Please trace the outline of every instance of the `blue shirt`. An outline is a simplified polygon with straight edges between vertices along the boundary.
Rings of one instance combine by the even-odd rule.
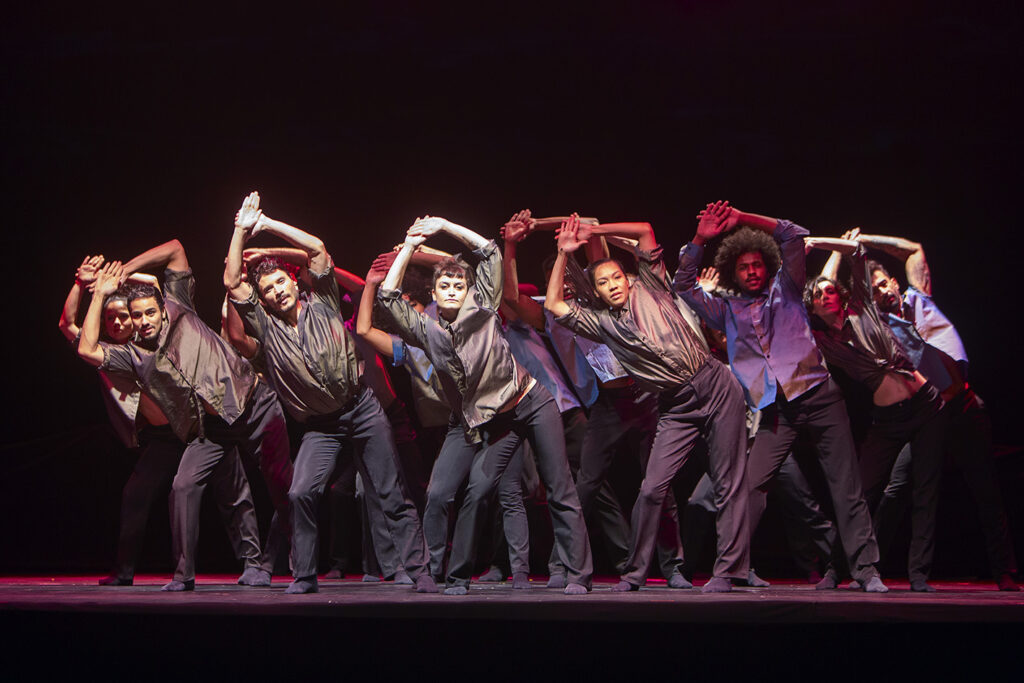
[[[513,355],[518,362],[524,366],[529,373],[549,391],[554,398],[560,413],[580,407],[580,403],[568,385],[559,366],[535,329],[521,320],[511,320],[506,326],[506,338]]]
[[[962,375],[966,380],[969,361],[962,341],[954,325],[938,308],[929,296],[912,287],[908,287],[904,295],[903,304],[903,317],[912,323],[924,341],[950,356],[960,367]]]
[[[752,408],[760,410],[782,398],[792,400],[825,381],[829,375],[810,328],[807,311],[802,300],[806,274],[803,237],[809,234],[807,230],[789,221],[779,220],[773,234],[782,252],[782,266],[760,294],[724,298],[713,296],[702,289],[697,282],[697,272],[703,257],[703,248],[690,242],[680,251],[680,264],[674,279],[674,289],[709,326],[726,334],[730,366],[744,389],[747,402]]]

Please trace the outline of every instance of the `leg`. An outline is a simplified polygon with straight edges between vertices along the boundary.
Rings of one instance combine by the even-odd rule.
[[[207,483],[214,469],[225,454],[225,446],[215,441],[205,438],[192,440],[185,449],[176,475],[173,480],[170,501],[173,549],[176,563],[173,581],[165,586],[166,590],[191,590],[195,577],[195,549],[198,538],[201,499]]]
[[[341,470],[328,490],[331,526],[330,555],[330,568],[327,578],[342,578],[345,574],[355,570],[355,561],[351,554],[355,546],[356,520],[360,517],[356,503],[356,469],[353,458],[344,458],[344,465],[336,470]]]
[[[430,571],[432,576],[439,577],[444,574],[444,556],[448,541],[449,515],[459,488],[469,475],[475,457],[480,449],[476,444],[467,443],[464,429],[457,424],[450,426],[439,455],[434,465],[428,486],[423,525],[430,556]]]
[[[229,454],[228,452],[215,469],[210,480],[211,491],[222,517],[228,537],[237,558],[242,562],[244,571],[260,569],[260,545],[259,530],[249,484],[237,451],[233,449]],[[269,575],[266,579],[269,586]]]
[[[309,589],[299,592],[316,592],[316,582],[318,546],[318,503],[335,464],[342,437],[336,434],[310,429],[302,437],[295,463],[291,485],[288,495],[292,510],[292,555],[294,583],[305,582]]]
[[[509,565],[512,576],[529,573],[529,530],[526,510],[523,498],[522,478],[524,458],[533,456],[528,444],[523,442],[513,455],[499,482],[498,489],[498,497],[503,523],[504,537],[507,542]]]
[[[808,483],[795,459],[790,454],[783,463],[776,477],[779,506],[785,514],[787,536],[797,564],[806,575],[820,574],[823,570],[823,565],[830,564],[836,537],[835,528],[822,512],[811,491]]]
[[[934,553],[936,515],[944,452],[943,441],[946,432],[947,416],[941,409],[941,401],[936,390],[929,385],[919,391],[913,399],[922,399],[917,413],[922,418],[911,442],[913,491],[911,521],[912,533],[908,561],[908,573],[913,589],[918,590],[925,585],[930,575]],[[927,403],[920,394],[929,389],[936,395]]]

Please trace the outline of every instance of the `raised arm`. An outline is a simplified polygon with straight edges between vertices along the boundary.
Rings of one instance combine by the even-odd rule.
[[[225,299],[222,306],[222,317],[221,336],[231,344],[239,354],[248,359],[252,359],[259,350],[259,342],[245,333],[244,324],[238,311]]]
[[[526,323],[539,330],[543,330],[545,326],[543,307],[531,298],[520,293],[517,269],[517,246],[531,231],[531,220],[529,210],[523,210],[514,215],[501,230],[504,242],[503,275],[504,279],[503,290],[503,302],[510,308]]]
[[[422,236],[426,239],[441,232],[448,234],[475,250],[481,249],[491,241],[469,229],[443,218],[426,216],[422,219],[417,220],[409,230],[409,236]]]
[[[140,271],[165,269],[178,272],[189,270],[189,265],[184,247],[179,240],[175,239],[143,252],[124,264],[124,277]]]
[[[374,326],[372,318],[373,309],[376,301],[376,295],[377,289],[386,277],[392,264],[397,258],[397,254],[393,252],[377,257],[367,274],[356,317],[356,333],[370,344],[378,354],[390,358],[394,356],[393,342],[391,336]]]
[[[104,260],[102,255],[86,256],[81,264],[76,270],[75,281],[67,296],[58,325],[61,331],[69,341],[73,341],[80,333],[80,328],[76,322],[83,292],[87,288],[94,283]]]
[[[253,192],[247,195],[235,217],[234,228],[225,265],[223,279],[224,285],[231,297],[237,301],[246,301],[251,296],[252,288],[242,275],[242,267],[245,243],[251,238],[253,230],[261,215],[259,208],[259,196],[257,192]]]
[[[557,317],[564,316],[571,312],[571,308],[564,300],[563,294],[565,269],[569,255],[585,245],[588,240],[582,238],[579,234],[579,218],[575,214],[563,223],[557,234],[558,251],[548,283],[544,307]]]
[[[104,354],[99,342],[102,320],[103,305],[105,297],[116,291],[124,277],[126,269],[118,262],[110,262],[104,266],[97,276],[93,290],[93,294],[81,331],[81,336],[78,348],[79,355],[90,364],[98,367],[103,363]]]
[[[903,238],[877,235],[860,235],[858,240],[867,247],[881,250],[888,254],[905,261],[905,271],[909,284],[928,296],[932,295],[932,284],[929,267],[921,244]]]
[[[577,236],[585,242],[593,236],[603,236],[608,237],[613,236],[635,240],[637,244],[637,248],[643,251],[651,251],[657,247],[657,243],[651,223],[638,222],[604,223],[595,225],[579,222]]]
[[[837,280],[841,261],[844,255],[851,255],[857,251],[858,245],[857,239],[859,235],[859,229],[855,228],[845,232],[841,239],[831,238],[808,237],[804,240],[806,248],[832,251],[821,272],[820,275],[834,282]]]
[[[306,252],[309,262],[309,268],[313,274],[323,274],[330,265],[330,257],[322,240],[300,229],[278,220],[273,219],[263,214],[258,219],[252,230],[253,236],[261,232],[266,232],[278,236]]]

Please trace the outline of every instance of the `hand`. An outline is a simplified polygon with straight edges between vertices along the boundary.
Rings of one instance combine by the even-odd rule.
[[[698,223],[696,235],[704,241],[711,240],[736,225],[738,216],[733,217],[734,210],[729,206],[728,201],[720,200],[716,202],[707,204],[705,209],[697,215]],[[729,218],[732,218],[731,226]]]
[[[407,236],[423,237],[423,241],[428,238],[444,230],[448,222],[445,218],[425,216],[416,220],[407,232]],[[408,237],[405,243],[409,243]],[[419,244],[424,243],[420,240]]]
[[[247,248],[243,250],[242,258],[246,268],[253,267],[256,263],[264,258],[265,254],[264,250],[260,248]]]
[[[850,230],[848,230],[842,235],[842,239],[850,241],[858,241],[861,232],[859,227],[855,227]]]
[[[250,231],[254,236],[259,230],[255,227],[262,216],[262,212],[258,209],[260,200],[258,192],[253,191],[244,199],[240,209],[236,214],[235,221],[235,228]]]
[[[93,286],[93,292],[94,296],[105,297],[115,292],[121,285],[127,277],[126,272],[121,262],[115,261],[106,264],[99,272]]]
[[[556,232],[556,239],[559,251],[565,253],[572,253],[587,243],[590,237],[584,238],[579,234],[582,232],[578,214],[574,212],[561,226]]]
[[[387,252],[377,256],[372,265],[365,278],[367,285],[376,286],[383,282],[391,268],[397,256],[396,252]]]
[[[717,287],[719,283],[719,273],[715,267],[707,267],[701,271],[698,281],[699,286],[707,292],[712,293]]]
[[[80,285],[91,286],[96,280],[99,270],[104,262],[104,258],[101,254],[96,256],[86,256],[81,264],[76,271],[76,279]]]
[[[537,221],[530,217],[530,211],[527,209],[518,212],[511,217],[501,229],[501,235],[507,242],[518,243],[522,241],[535,227]]]

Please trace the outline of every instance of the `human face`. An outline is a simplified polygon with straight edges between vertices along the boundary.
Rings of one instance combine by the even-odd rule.
[[[155,297],[149,297],[132,300],[130,306],[130,312],[132,324],[135,332],[143,341],[155,341],[158,337],[163,323],[162,311]]]
[[[264,302],[272,312],[281,315],[286,314],[294,308],[298,301],[298,289],[297,284],[291,276],[283,270],[277,269],[261,276],[258,283],[258,291]]]
[[[895,279],[889,276],[882,270],[875,270],[872,274],[872,287],[873,297],[876,304],[883,312],[899,312],[901,298],[898,283]]]
[[[734,280],[740,288],[749,294],[755,294],[761,291],[767,283],[767,270],[763,256],[760,251],[742,253],[737,259],[734,271]]]
[[[612,308],[620,308],[627,302],[630,286],[628,280],[619,265],[613,261],[598,265],[593,274],[594,285],[598,295],[604,303]]]
[[[121,344],[125,343],[130,339],[134,332],[130,311],[125,301],[118,299],[110,302],[104,307],[103,316],[103,322],[106,335],[115,343]]]
[[[831,281],[821,281],[815,287],[812,299],[813,313],[822,319],[836,316],[841,314],[842,308],[840,296],[837,288]]]
[[[465,279],[460,277],[454,277],[447,275],[442,275],[434,282],[433,297],[437,304],[439,313],[447,319],[453,319],[463,305],[468,291]]]

